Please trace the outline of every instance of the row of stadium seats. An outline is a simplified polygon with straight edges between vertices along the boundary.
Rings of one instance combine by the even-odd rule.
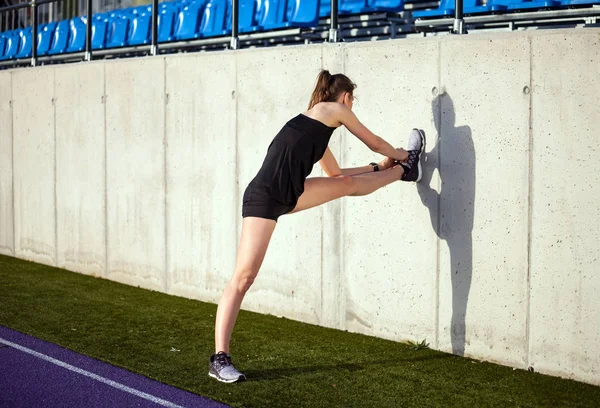
[[[479,0],[464,0],[463,10],[465,15],[505,12],[535,10],[542,9],[568,7],[570,6],[600,4],[600,0],[487,0],[486,5]],[[440,4],[437,9],[420,11],[415,11],[412,17],[419,18],[434,18],[452,16],[455,14],[455,0],[440,0]]]
[[[231,0],[179,0],[159,3],[158,24],[158,43],[216,37],[231,34]],[[331,0],[239,0],[239,32],[243,34],[295,27],[318,27],[319,18],[329,17],[331,10]],[[94,14],[92,18],[92,49],[96,50],[149,44],[151,40],[152,5],[148,5]],[[85,51],[86,27],[86,16],[39,25],[37,55],[42,56]],[[600,0],[487,0],[486,5],[480,0],[464,0],[464,14],[495,13],[572,6],[587,4],[600,4]],[[32,51],[32,27],[0,33],[0,61],[13,59],[30,58]],[[359,14],[374,12],[396,12],[404,10],[404,0],[339,0],[339,15]],[[455,11],[455,0],[440,0],[439,8],[432,10],[420,10],[412,13],[413,18],[432,18],[452,16]]]
[[[158,43],[222,36],[231,33],[231,0],[182,0],[159,3],[158,26]],[[256,0],[239,0],[239,33],[250,33],[294,27],[317,27],[319,18],[330,15],[330,0],[263,0],[258,8]],[[151,40],[152,5],[148,5],[94,14],[92,20],[92,50],[149,44]],[[39,25],[37,56],[43,56],[85,51],[86,23],[86,16]],[[32,48],[32,27],[0,33],[0,60],[27,58],[31,56]],[[340,0],[339,13],[343,15],[380,11],[402,11],[404,6],[404,0]]]

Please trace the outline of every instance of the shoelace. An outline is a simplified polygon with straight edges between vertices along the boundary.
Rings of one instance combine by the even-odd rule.
[[[407,165],[412,168],[414,163],[417,161],[420,150],[412,150],[407,152],[409,156],[407,161]]]
[[[231,359],[230,357],[225,354],[217,354],[215,358],[216,362],[222,367],[225,367],[232,364]]]

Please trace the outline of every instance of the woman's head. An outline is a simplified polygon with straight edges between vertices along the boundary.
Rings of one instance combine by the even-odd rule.
[[[356,86],[347,76],[340,74],[331,75],[328,70],[322,70],[317,78],[317,82],[309,103],[308,109],[310,109],[320,102],[338,102],[343,103],[350,108],[352,108],[352,103],[354,99],[353,92]]]

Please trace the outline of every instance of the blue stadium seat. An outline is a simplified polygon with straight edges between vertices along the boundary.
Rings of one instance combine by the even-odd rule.
[[[416,18],[445,17],[453,16],[455,13],[455,0],[440,0],[439,6],[437,9],[413,12],[412,16]],[[482,5],[480,0],[464,0],[464,14],[473,14],[495,12],[506,10],[508,6],[501,4],[492,4],[489,1],[487,5]]]
[[[92,25],[92,50],[99,49],[103,49],[105,48],[108,25],[107,21],[101,18],[94,18]]]
[[[363,12],[398,12],[404,10],[404,0],[367,0],[367,6],[361,10]]]
[[[261,26],[258,25],[258,0],[239,0],[239,33],[250,33],[264,30]],[[226,32],[231,34],[231,7],[229,3],[227,8],[226,21]]]
[[[5,35],[7,42],[5,47],[5,51],[3,56],[1,59],[3,60],[14,59],[16,55],[19,50],[20,40],[20,29],[12,31],[11,35]]]
[[[19,49],[15,57],[18,59],[31,57],[32,49],[32,28],[31,26],[19,31],[20,40]]]
[[[319,0],[297,0],[294,2],[293,0],[289,0],[290,3],[295,4],[295,7],[291,9],[288,6],[288,13],[285,15],[290,26],[299,27],[314,27],[318,26],[319,12]]]
[[[491,2],[494,0],[488,0],[488,4],[482,4],[480,0],[468,0],[464,2],[464,14],[468,15],[473,14],[485,13],[496,12],[502,11],[507,9],[506,5],[501,3],[503,0],[496,4]]]
[[[338,11],[339,15],[360,14],[358,13],[377,11],[401,11],[404,7],[404,0],[339,0],[338,7]],[[331,0],[320,0],[319,17],[324,18],[330,17],[331,13]],[[398,9],[393,7],[397,5]]]
[[[158,17],[158,42],[164,42],[171,41],[174,39],[173,35],[176,16],[179,10],[177,5],[173,2],[169,2],[165,3],[160,3],[160,11]]]
[[[55,30],[50,48],[48,52],[49,55],[52,55],[65,53],[67,48],[70,30],[70,24],[68,20],[64,20],[59,22]]]
[[[247,33],[254,32],[262,30],[262,27],[259,26],[256,17],[257,17],[258,5],[256,0],[239,0],[239,33]]]
[[[12,29],[11,31],[7,31],[0,33],[0,60],[3,60],[5,55],[6,55],[8,48],[9,38],[12,38],[13,34],[13,33]]]
[[[200,32],[199,32],[203,16],[204,7],[197,3],[189,3],[179,11],[175,25],[173,37],[178,40],[195,39],[200,37]]]
[[[330,17],[331,13],[331,0],[321,0],[320,4],[319,15],[320,18],[325,18]]]
[[[356,14],[360,14],[365,7],[367,7],[367,0],[339,0],[339,14],[342,15]]]
[[[281,27],[285,20],[285,17],[287,13],[287,7],[286,0],[263,0],[261,6],[258,10],[257,17],[258,25],[267,30],[275,29]]]
[[[504,6],[508,10],[515,10],[538,9],[557,7],[560,6],[560,2],[552,0],[489,0],[488,4],[494,6]]]
[[[257,14],[258,25],[266,30],[278,29],[292,27],[316,27],[318,23],[320,9],[318,0],[283,0],[263,0],[263,3]]]
[[[0,33],[0,59],[3,57],[5,48],[6,48],[6,43],[7,41],[5,37],[4,36],[5,33]]]
[[[200,23],[199,36],[204,38],[224,35],[228,33],[227,24],[227,17],[229,5],[229,0],[210,0],[204,9]]]
[[[38,56],[43,56],[48,54],[54,33],[57,24],[56,22],[52,22],[47,24],[43,24],[39,26],[38,39]]]
[[[106,48],[113,48],[122,47],[127,45],[127,36],[130,20],[125,16],[119,13],[115,13],[114,17],[109,17],[107,22],[108,26],[108,30],[106,42]]]
[[[85,50],[86,32],[86,24],[83,17],[76,17],[71,19],[69,23],[70,29],[70,35],[66,52],[68,53],[75,52],[80,52]]]
[[[561,0],[560,2],[562,6],[581,5],[587,5],[600,4],[600,0]]]
[[[132,19],[131,18],[128,40],[128,45],[138,45],[149,44],[151,41],[152,32],[151,31],[151,22],[152,14],[146,11],[145,13],[134,15]]]

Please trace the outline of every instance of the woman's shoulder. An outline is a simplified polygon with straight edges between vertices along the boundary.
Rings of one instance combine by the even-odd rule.
[[[346,108],[343,104],[336,102],[320,102],[314,106],[311,110],[315,110],[315,113],[319,113],[325,115],[334,115],[340,112],[342,108]]]
[[[339,121],[345,107],[344,105],[337,102],[320,102],[310,109],[304,113],[305,115],[322,121],[331,124],[335,124],[335,126],[339,126],[341,121]]]

